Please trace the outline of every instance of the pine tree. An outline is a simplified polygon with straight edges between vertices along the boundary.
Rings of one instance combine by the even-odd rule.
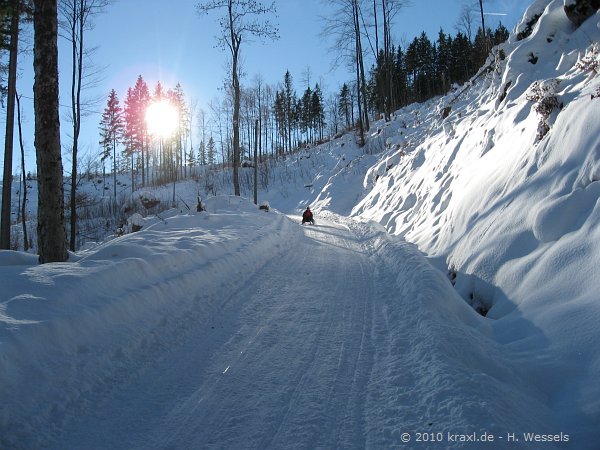
[[[275,119],[275,123],[278,135],[280,139],[276,145],[277,151],[277,155],[283,154],[285,150],[285,144],[287,141],[287,134],[286,117],[285,106],[284,93],[281,91],[277,91],[275,97],[275,101],[273,106]]]
[[[352,103],[350,97],[350,91],[348,86],[345,82],[340,91],[339,95],[338,108],[340,116],[344,118],[346,128],[350,128],[352,124],[351,121],[351,113]]]
[[[187,140],[188,136],[187,124],[189,119],[189,111],[185,101],[185,97],[183,89],[180,83],[178,83],[173,91],[169,91],[168,97],[176,109],[178,116],[178,126],[175,132],[175,137],[176,153],[175,151],[176,165],[183,172],[184,164],[185,151],[184,146],[184,140]],[[174,179],[178,178],[177,177],[175,172]]]
[[[124,140],[130,154],[139,153],[142,176],[142,185],[146,186],[146,180],[149,169],[149,159],[148,154],[149,140],[145,116],[145,112],[150,100],[150,95],[148,86],[141,75],[139,75],[133,88],[129,88],[125,102],[124,115]]]
[[[198,154],[198,164],[203,166],[207,164],[206,146],[205,145],[204,141],[202,140],[199,145]]]
[[[212,135],[209,139],[207,146],[207,156],[208,164],[212,166],[216,163],[216,154],[215,143],[213,138]]]
[[[325,115],[322,94],[321,90],[318,84],[316,84],[311,96],[311,113],[312,127],[318,130],[319,136],[319,140],[323,140],[323,135],[325,124]]]
[[[191,169],[192,168],[198,165],[198,164],[195,152],[193,147],[189,147],[191,148],[187,154],[186,160],[187,159],[186,163],[187,167]],[[191,175],[191,170],[190,173]]]
[[[450,87],[450,72],[451,56],[452,40],[450,36],[447,36],[441,28],[438,35],[437,48],[437,60],[435,68],[436,74],[435,80],[439,83],[436,94],[443,94],[447,92]]]
[[[284,108],[286,132],[287,132],[287,149],[290,153],[292,149],[292,130],[294,118],[294,106],[296,102],[296,96],[293,87],[292,77],[288,69],[284,77],[284,90],[283,92],[284,96],[283,98],[284,102],[283,104]]]
[[[116,178],[117,172],[117,153],[116,155],[117,144],[123,140],[124,134],[123,112],[120,106],[116,91],[112,89],[108,97],[107,104],[103,112],[100,124],[101,135],[101,139],[100,143],[103,149],[102,158],[104,160],[112,156],[113,161],[113,191],[115,202],[117,194],[116,190],[117,182]],[[131,155],[131,144],[126,140],[126,147]],[[132,93],[130,88],[128,94]]]
[[[312,112],[312,91],[308,85],[303,95],[301,100],[301,104],[300,123],[302,131],[307,135],[307,140],[312,140],[312,127],[313,123]]]

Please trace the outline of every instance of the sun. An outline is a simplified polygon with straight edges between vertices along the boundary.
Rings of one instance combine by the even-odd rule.
[[[179,124],[178,114],[176,109],[168,100],[161,100],[150,104],[146,109],[145,119],[150,133],[162,137],[167,137],[171,136]]]

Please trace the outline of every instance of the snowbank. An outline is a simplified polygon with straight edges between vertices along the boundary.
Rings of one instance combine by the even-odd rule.
[[[527,11],[518,31],[537,14],[541,14],[528,37],[517,41],[515,35],[499,49],[507,56],[490,62],[490,72],[481,71],[465,92],[460,90],[445,97],[398,111],[394,122],[387,127],[391,146],[365,175],[366,195],[352,212],[358,218],[377,221],[390,232],[413,242],[433,260],[441,271],[451,273],[457,290],[466,301],[486,312],[497,341],[524,355],[523,361],[548,397],[548,405],[562,415],[563,423],[582,434],[600,438],[598,431],[592,431],[600,416],[600,357],[594,348],[600,337],[600,278],[597,274],[600,263],[600,129],[600,99],[595,96],[600,88],[600,75],[578,63],[586,54],[595,60],[593,42],[600,42],[600,14],[596,14],[576,29],[565,15],[562,1],[536,1]],[[555,95],[557,107],[544,117],[536,107],[547,96]],[[552,82],[556,92],[532,91],[533,86]],[[453,106],[450,115],[444,120],[439,112],[446,105]],[[539,131],[544,120],[549,131],[540,139]]]
[[[37,265],[28,254],[0,251],[2,271],[2,299],[0,303],[0,397],[4,406],[0,408],[0,448],[37,448],[40,442],[48,442],[49,436],[39,436],[38,430],[48,430],[47,423],[56,423],[58,430],[63,414],[73,415],[81,397],[86,391],[107,389],[117,379],[127,379],[126,370],[131,359],[152,358],[152,348],[181,338],[189,321],[209,321],[228,300],[220,294],[224,286],[242,286],[257,269],[287,250],[288,240],[281,238],[300,231],[285,216],[263,213],[245,200],[235,197],[209,198],[206,212],[184,215],[163,215],[164,220],[149,219],[141,231],[123,236],[72,256],[72,262]],[[29,440],[38,435],[38,443]]]

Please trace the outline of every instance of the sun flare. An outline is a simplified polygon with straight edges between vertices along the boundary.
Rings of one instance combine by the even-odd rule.
[[[162,137],[167,137],[173,134],[178,125],[178,116],[176,108],[169,102],[165,100],[161,100],[153,103],[147,107],[145,117],[149,132]]]

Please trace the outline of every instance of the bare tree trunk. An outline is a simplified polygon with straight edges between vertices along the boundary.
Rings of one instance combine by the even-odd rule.
[[[373,0],[373,12],[374,18],[375,40],[375,58],[377,58],[379,54],[379,36],[378,23],[377,8],[377,4],[376,0]],[[385,1],[382,1],[383,5],[384,17],[384,32],[385,30]]]
[[[361,123],[363,123],[362,131],[368,131],[370,127],[368,115],[368,101],[366,95],[366,85],[361,38],[360,19],[360,7],[357,0],[352,0],[356,47],[356,55],[359,72],[357,80],[362,98],[363,106],[363,117],[361,117]]]
[[[386,0],[382,0],[384,36],[384,65],[385,79],[384,92],[385,90],[384,99],[384,108],[385,120],[389,121],[391,117],[392,101],[392,71],[391,64],[392,58],[390,52],[391,41],[390,22]]]
[[[91,17],[108,4],[108,0],[60,0],[59,11],[63,20],[61,27],[65,31],[67,40],[71,43],[71,60],[72,65],[71,76],[71,113],[73,138],[70,192],[70,221],[69,246],[71,251],[75,251],[77,230],[77,204],[76,199],[78,179],[78,148],[81,125],[81,94],[83,86],[84,68],[84,51],[85,45],[84,41],[85,31],[90,25]]]
[[[239,126],[240,104],[240,89],[238,75],[238,59],[237,61],[238,54],[236,49],[233,60],[233,92],[234,96],[233,115],[233,173],[234,193],[236,196],[240,196],[239,173],[240,146],[239,143]]]
[[[362,146],[365,144],[364,131],[364,126],[362,118],[361,94],[360,81],[360,73],[358,55],[356,61],[356,69],[357,85],[356,83],[357,91],[357,96],[358,118],[359,124],[360,138],[359,145]]]
[[[240,157],[239,136],[240,95],[240,90],[238,68],[238,62],[239,50],[241,42],[241,36],[235,34],[235,30],[233,20],[233,7],[232,0],[230,0],[228,6],[229,18],[230,24],[229,28],[231,36],[232,64],[232,73],[233,103],[233,171],[234,196],[240,196],[239,173],[239,161]]]
[[[69,247],[71,251],[75,251],[76,247],[77,214],[76,202],[77,182],[78,143],[79,139],[81,118],[81,91],[83,59],[84,17],[85,11],[84,6],[84,0],[75,0],[73,4],[72,30],[72,69],[71,100],[73,128],[72,166],[71,175],[70,206],[70,232]]]
[[[59,109],[58,66],[58,47],[57,43],[58,33],[57,0],[34,0],[34,67],[35,77],[34,86],[35,142],[38,177],[38,250],[41,263],[67,261],[66,233],[64,225],[64,203],[63,170],[61,154]]]
[[[6,124],[5,145],[3,179],[0,236],[0,249],[10,249],[11,211],[12,181],[12,172],[14,119],[17,73],[18,43],[19,32],[20,0],[15,0],[12,11],[9,65],[7,109]]]
[[[489,51],[489,46],[487,37],[486,32],[484,16],[483,4],[483,0],[479,0],[480,9],[482,26],[482,33],[484,40],[484,49],[486,53],[486,56]]]
[[[27,184],[25,162],[25,154],[22,135],[21,106],[20,108],[20,97],[16,94],[17,110],[17,120],[19,136],[19,140],[21,155],[22,176],[23,188],[22,187],[23,197],[21,207],[21,213],[23,233],[24,245],[24,250],[26,253],[29,249],[29,244],[27,231],[26,218],[27,190]]]
[[[357,0],[352,0],[352,5],[354,28],[355,49],[356,67],[357,93],[357,99],[359,119],[360,139],[360,146],[364,145],[365,141],[364,137],[365,127],[365,123],[363,120],[363,112],[361,102],[364,92],[362,85],[363,77],[361,76],[362,54],[362,48],[360,40],[360,34],[359,13]],[[366,115],[366,110],[364,114]]]
[[[254,154],[254,188],[253,192],[254,196],[254,204],[258,204],[258,151],[259,129],[259,119],[256,119],[255,124],[255,131]]]

